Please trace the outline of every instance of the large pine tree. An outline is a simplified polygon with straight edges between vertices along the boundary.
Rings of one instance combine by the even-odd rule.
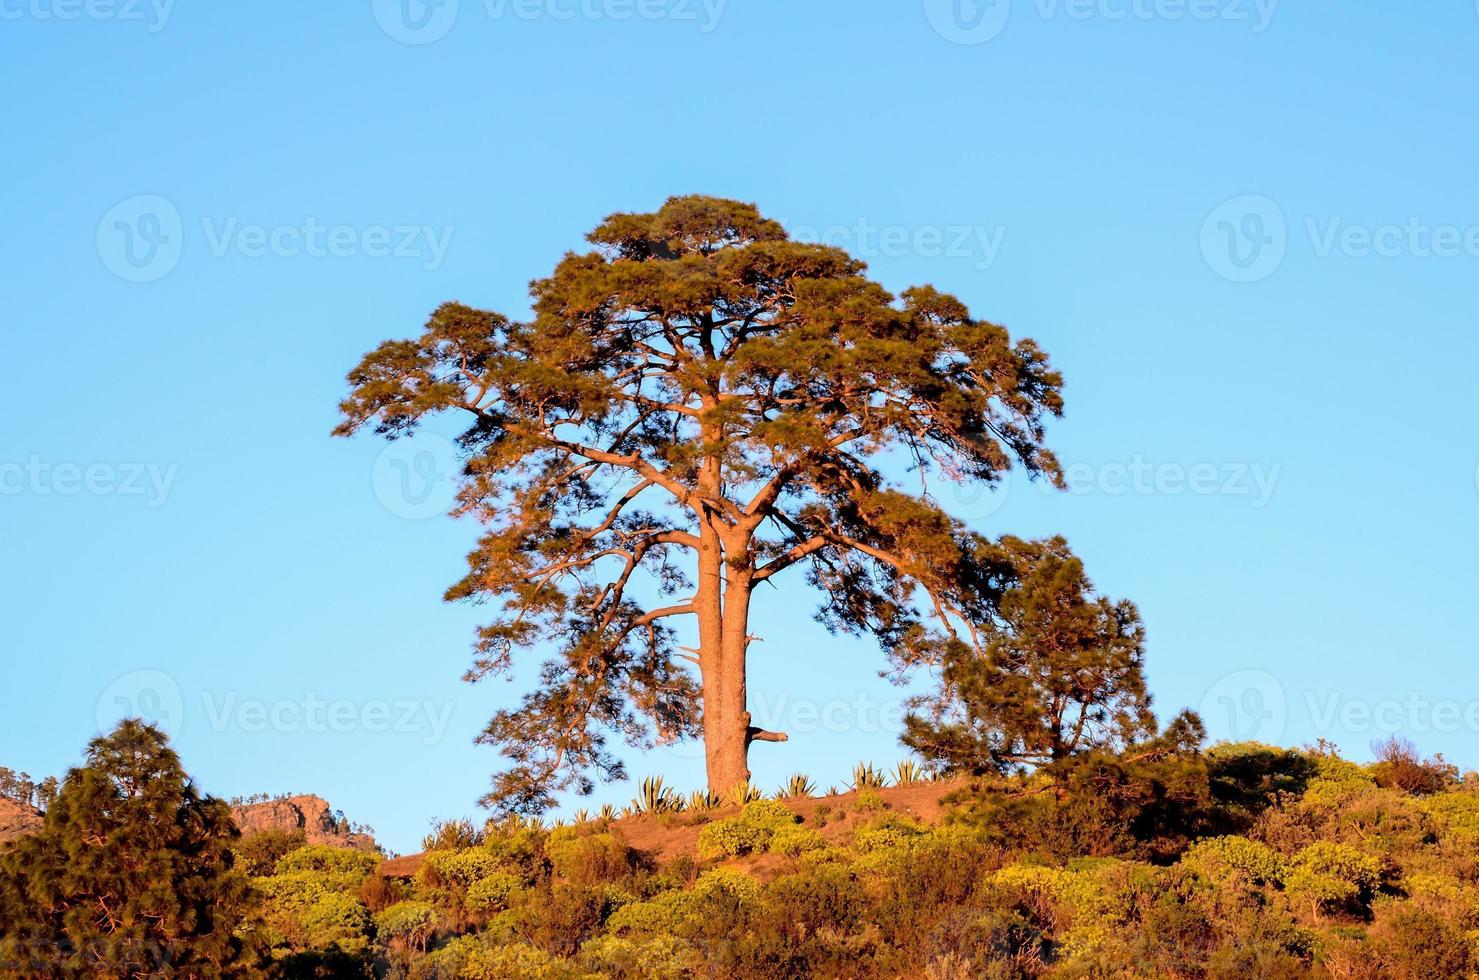
[[[496,781],[490,801],[512,811],[539,811],[558,789],[590,790],[589,773],[622,774],[605,741],[612,731],[638,744],[703,733],[710,788],[722,792],[747,779],[750,743],[785,739],[751,724],[746,695],[752,607],[759,591],[799,564],[820,593],[828,626],[873,635],[900,666],[937,662],[954,643],[978,645],[992,614],[997,549],[949,515],[928,491],[927,474],[994,485],[1014,463],[1059,483],[1059,465],[1043,444],[1043,419],[1061,412],[1060,378],[1037,346],[971,314],[960,301],[926,286],[891,295],[841,249],[793,241],[749,204],[702,197],[672,198],[656,213],[612,215],[589,236],[594,251],[567,255],[548,278],[533,283],[534,315],[527,323],[452,302],[435,311],[420,337],[383,343],[350,372],[341,436],[368,426],[391,439],[409,433],[430,415],[455,412],[467,422],[462,506],[488,526],[451,598],[492,602],[495,611],[479,637],[472,679],[509,669],[515,654],[546,643],[558,650],[519,710],[498,713],[485,733],[515,764]],[[916,471],[908,487],[885,478],[889,458]],[[691,623],[697,646],[681,651],[673,624]]]
[[[69,772],[38,833],[18,839],[0,852],[0,977],[243,977],[256,975],[255,958],[236,934],[250,907],[250,886],[234,867],[230,844],[239,836],[225,802],[198,794],[163,732],[138,720],[125,720],[110,734],[91,741],[84,766]]]

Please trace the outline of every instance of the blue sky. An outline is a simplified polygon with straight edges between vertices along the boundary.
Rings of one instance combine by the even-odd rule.
[[[6,665],[0,763],[40,776],[75,764],[85,740],[126,710],[161,717],[202,786],[221,795],[315,791],[408,851],[435,818],[471,814],[499,757],[471,739],[518,686],[460,682],[477,610],[440,603],[475,529],[435,516],[444,457],[434,435],[400,458],[370,439],[330,440],[345,370],[380,339],[414,333],[433,306],[449,298],[520,314],[527,288],[607,212],[656,207],[668,194],[700,192],[752,200],[795,232],[852,249],[889,288],[929,281],[1045,347],[1066,376],[1067,417],[1050,432],[1075,488],[1050,495],[1018,480],[996,497],[965,491],[951,505],[986,533],[1066,534],[1104,592],[1137,600],[1149,628],[1149,674],[1161,713],[1201,707],[1214,736],[1337,742],[1355,758],[1393,730],[1466,766],[1479,766],[1479,695],[1471,691],[1479,504],[1476,400],[1479,186],[1473,181],[1479,16],[1469,0],[1413,5],[1181,0],[842,3],[759,0],[469,0],[442,5],[2,0],[0,16],[3,355],[0,359],[0,646]],[[773,786],[794,770],[835,785],[857,760],[895,761],[899,691],[877,678],[881,657],[864,643],[826,636],[800,577],[762,599],[751,687],[756,715],[793,738],[751,753],[758,783]],[[702,754],[694,746],[631,760],[634,773],[697,786]],[[594,798],[625,802],[632,787],[615,785]]]

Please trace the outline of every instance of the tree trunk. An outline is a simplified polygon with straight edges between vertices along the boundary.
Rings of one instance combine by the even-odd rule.
[[[725,595],[724,543],[713,519],[700,521],[698,584],[695,600],[699,631],[699,663],[703,696],[702,714],[708,788],[712,793],[725,794],[737,784],[748,779],[743,656],[737,663],[726,640],[727,626],[734,617],[733,596]]]
[[[725,793],[750,779],[747,759],[750,740],[750,715],[747,709],[747,674],[748,620],[751,588],[750,569],[735,569],[732,565],[725,575],[719,643],[711,670],[704,670],[705,715],[704,720],[708,784],[712,793]]]

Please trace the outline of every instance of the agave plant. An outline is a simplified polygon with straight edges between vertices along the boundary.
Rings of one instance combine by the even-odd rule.
[[[813,781],[804,774],[793,774],[788,780],[777,792],[777,797],[783,799],[807,798],[814,795],[816,787]]]
[[[747,780],[736,784],[727,793],[726,802],[736,805],[741,806],[753,801],[763,798],[763,793]]]
[[[616,820],[618,816],[618,812],[613,804],[608,802],[603,804],[598,814],[598,818],[603,821],[608,822]]]
[[[913,760],[903,760],[898,763],[893,774],[895,785],[900,786],[909,786],[927,781],[928,777],[921,765]]]
[[[887,785],[887,778],[884,772],[867,763],[859,762],[853,770],[853,781],[850,788],[857,791],[869,789],[881,789]]]
[[[654,776],[643,780],[640,787],[639,795],[631,801],[628,809],[639,814],[655,814],[680,810],[683,804],[672,789],[666,786],[661,776]]]
[[[573,822],[577,825],[588,823],[594,818],[589,810],[585,808],[579,808],[572,815]]]
[[[687,800],[687,810],[700,812],[714,809],[722,805],[723,800],[720,796],[706,789],[692,791]]]

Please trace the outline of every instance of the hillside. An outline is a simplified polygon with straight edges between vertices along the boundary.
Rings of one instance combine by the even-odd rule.
[[[843,794],[694,808],[673,794],[649,793],[624,812],[551,824],[529,821],[443,824],[422,853],[375,864],[352,851],[310,847],[282,856],[274,872],[257,879],[268,933],[297,964],[353,960],[381,975],[421,980],[486,977],[502,980],[764,980],[779,977],[893,980],[1064,977],[1453,978],[1479,972],[1479,775],[1460,775],[1442,760],[1397,756],[1364,766],[1321,751],[1240,744],[1175,755],[1084,758],[1058,779],[1001,777],[894,785]],[[339,910],[330,920],[304,907],[309,894]]]

